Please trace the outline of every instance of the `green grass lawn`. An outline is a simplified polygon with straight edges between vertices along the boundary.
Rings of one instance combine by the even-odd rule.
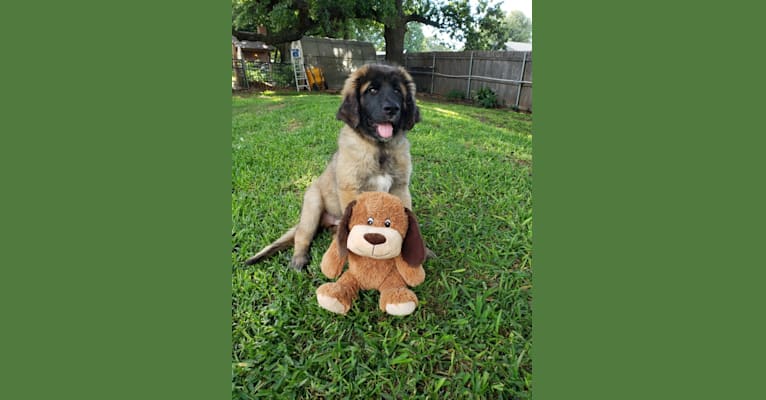
[[[531,182],[532,169],[531,116],[500,110],[489,110],[460,105],[420,101],[422,120],[409,134],[413,163],[412,184],[413,205],[425,242],[439,257],[425,261],[426,282],[413,289],[421,302],[412,316],[391,317],[379,310],[377,291],[362,292],[346,317],[330,313],[317,306],[315,288],[329,280],[320,273],[319,263],[331,240],[330,232],[319,233],[311,248],[311,262],[302,274],[286,268],[292,251],[284,251],[262,263],[245,268],[244,260],[297,222],[304,190],[322,171],[334,150],[341,123],[334,117],[341,100],[337,94],[286,95],[281,93],[232,98],[232,246],[232,398],[419,398],[442,399],[487,398],[530,398],[531,385],[531,254],[532,232]]]

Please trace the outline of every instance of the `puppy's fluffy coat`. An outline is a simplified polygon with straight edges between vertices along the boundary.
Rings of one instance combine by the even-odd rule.
[[[404,68],[380,64],[368,64],[358,69],[349,76],[341,93],[343,101],[335,117],[345,123],[340,131],[337,150],[324,171],[310,186],[304,196],[299,223],[274,242],[246,261],[249,266],[294,243],[294,253],[289,266],[300,271],[308,262],[308,252],[309,246],[319,226],[329,227],[337,225],[347,205],[363,192],[374,191],[388,192],[398,197],[407,208],[412,209],[412,204],[409,186],[412,167],[408,141],[405,134],[421,119],[415,100],[415,84]]]

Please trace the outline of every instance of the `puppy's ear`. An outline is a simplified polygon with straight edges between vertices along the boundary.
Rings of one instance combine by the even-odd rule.
[[[408,230],[402,246],[401,254],[403,259],[412,267],[416,267],[422,264],[425,260],[425,246],[420,233],[418,223],[412,211],[407,208],[404,209],[408,217]]]
[[[407,85],[408,89],[405,101],[405,105],[403,114],[403,126],[404,130],[408,131],[412,129],[415,124],[421,120],[419,110],[415,102],[414,93],[414,84],[412,85]]]
[[[358,201],[354,200],[349,203],[339,224],[337,230],[337,240],[339,255],[341,259],[347,256],[348,251],[347,248],[347,243],[349,232],[349,222],[352,214],[353,208]]]
[[[336,119],[340,120],[344,122],[354,129],[358,128],[359,122],[359,102],[358,102],[356,90],[353,90],[345,96],[343,101],[336,115]]]

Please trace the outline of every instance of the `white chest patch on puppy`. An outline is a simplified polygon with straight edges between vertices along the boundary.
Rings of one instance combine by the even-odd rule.
[[[368,180],[368,184],[375,189],[371,191],[389,192],[393,182],[393,177],[388,174],[377,175],[371,176]]]

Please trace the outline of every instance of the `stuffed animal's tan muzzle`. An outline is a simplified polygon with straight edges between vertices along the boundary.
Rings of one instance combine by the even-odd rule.
[[[390,259],[400,255],[401,253],[403,238],[399,232],[394,229],[390,228],[360,225],[356,225],[350,230],[347,241],[347,247],[350,252],[358,255],[375,259]]]

